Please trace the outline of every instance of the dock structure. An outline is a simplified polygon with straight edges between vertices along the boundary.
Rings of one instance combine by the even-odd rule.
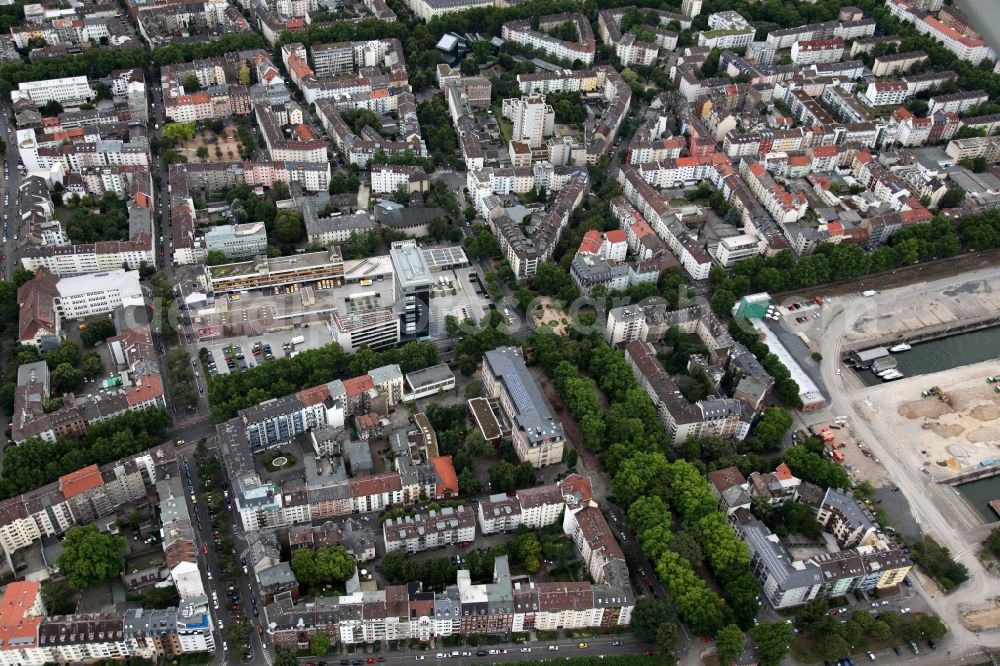
[[[862,341],[847,342],[847,348],[842,351],[842,360],[856,362],[856,356],[872,350],[896,345],[902,342],[912,345],[993,327],[1000,326],[1000,316],[994,310],[990,312],[962,319],[943,322],[919,328],[895,333],[881,337],[869,337]],[[856,348],[862,345],[874,345],[860,351]]]
[[[864,368],[870,367],[875,361],[881,358],[888,357],[890,353],[886,347],[875,347],[850,353],[850,358],[856,366]]]

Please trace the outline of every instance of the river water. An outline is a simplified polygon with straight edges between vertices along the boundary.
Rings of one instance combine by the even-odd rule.
[[[989,523],[1000,520],[1000,516],[989,507],[989,502],[996,499],[1000,499],[1000,476],[995,476],[960,485],[956,488],[976,510],[985,523]]]
[[[897,360],[897,368],[907,377],[933,373],[957,367],[981,362],[1000,356],[1000,327],[994,327],[914,345],[911,350],[891,355]],[[883,382],[869,369],[858,369],[858,375],[869,386],[878,385]],[[986,374],[1000,374],[1000,359],[995,370]]]

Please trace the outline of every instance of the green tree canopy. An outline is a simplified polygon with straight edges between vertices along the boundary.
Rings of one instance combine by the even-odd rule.
[[[740,628],[732,623],[721,628],[716,637],[715,645],[720,664],[726,665],[730,664],[743,652],[745,645],[745,636]]]
[[[321,547],[314,553],[306,549],[295,550],[291,562],[291,566],[298,580],[303,584],[309,587],[342,582],[348,578],[354,573],[356,566],[354,558],[348,554],[342,545]]]
[[[274,222],[274,227],[277,239],[280,243],[287,244],[294,244],[301,240],[303,229],[302,223],[298,213],[293,210],[282,210],[276,216]]]
[[[83,589],[108,580],[120,574],[125,568],[125,551],[127,543],[124,536],[100,532],[95,525],[85,525],[71,528],[62,543],[63,551],[57,562],[60,571],[74,588]]]
[[[784,622],[765,622],[751,628],[749,633],[755,645],[761,666],[778,666],[787,654],[790,648],[794,635],[792,626]]]
[[[209,250],[206,255],[205,261],[206,265],[212,266],[224,264],[230,262],[230,260],[222,251],[216,250]]]

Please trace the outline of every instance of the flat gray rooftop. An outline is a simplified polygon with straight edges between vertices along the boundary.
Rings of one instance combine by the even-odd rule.
[[[392,243],[390,255],[397,279],[402,289],[418,288],[428,285],[432,280],[431,274],[424,257],[423,253],[415,241],[401,241]]]

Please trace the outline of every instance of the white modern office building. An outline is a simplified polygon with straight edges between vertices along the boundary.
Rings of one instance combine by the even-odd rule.
[[[62,104],[84,102],[90,100],[95,94],[85,76],[62,78],[23,82],[18,84],[18,90],[11,92],[12,102],[26,99],[40,106],[52,101]]]
[[[206,251],[220,251],[229,259],[247,259],[266,253],[267,239],[264,222],[253,222],[255,223],[216,226],[211,229],[204,236]]]
[[[61,317],[68,319],[78,319],[111,312],[120,306],[142,306],[144,302],[139,280],[139,272],[121,270],[61,278],[56,285],[59,296],[55,299],[54,308]]]

